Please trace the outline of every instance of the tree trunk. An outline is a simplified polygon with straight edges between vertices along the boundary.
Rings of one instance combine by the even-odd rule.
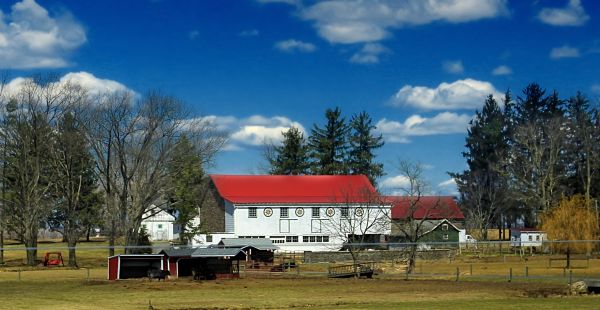
[[[3,265],[4,263],[4,232],[3,228],[0,223],[0,265]]]
[[[90,242],[90,236],[92,228],[91,225],[87,227],[86,234],[86,242]]]
[[[76,250],[77,238],[74,234],[69,234],[68,239],[68,251],[69,253],[68,266],[77,268],[78,266],[76,260]]]
[[[116,227],[114,219],[112,219],[111,222],[111,226],[109,234],[109,256],[114,256],[115,254],[115,231]]]
[[[34,236],[30,234],[24,242],[26,248],[27,260],[27,265],[31,266],[35,266],[37,263],[37,234]]]
[[[408,262],[407,268],[407,272],[409,273],[413,273],[415,268],[416,262],[416,257],[417,247],[416,243],[413,242],[412,246],[411,244],[410,246]]]

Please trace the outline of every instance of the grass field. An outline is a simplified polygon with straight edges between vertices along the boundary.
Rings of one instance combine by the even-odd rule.
[[[417,263],[417,274],[408,281],[404,280],[401,266],[390,263],[380,264],[382,274],[373,279],[328,279],[324,277],[309,277],[310,272],[324,272],[329,264],[301,264],[299,277],[296,270],[274,278],[266,278],[262,275],[243,274],[243,279],[194,282],[185,278],[160,282],[144,280],[106,281],[106,249],[82,249],[78,253],[80,269],[32,267],[21,266],[25,251],[6,251],[7,266],[0,268],[0,309],[147,309],[150,301],[155,309],[284,309],[288,308],[339,309],[519,309],[535,306],[539,309],[599,309],[600,296],[567,296],[567,279],[562,268],[548,268],[548,257],[538,256],[523,258],[516,256],[458,257],[454,260],[421,261]],[[594,277],[600,278],[600,259],[591,259],[588,267],[586,261],[576,261],[588,268],[574,269],[574,279]],[[49,251],[64,245],[59,243],[49,243],[40,245]],[[506,278],[511,267],[515,278],[509,283]],[[94,242],[81,247],[101,246],[105,243]],[[460,279],[457,283],[454,275],[458,266]],[[530,277],[524,278],[526,266]],[[46,251],[41,249],[39,255]]]

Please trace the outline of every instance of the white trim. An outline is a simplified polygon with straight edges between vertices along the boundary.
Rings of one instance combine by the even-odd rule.
[[[117,278],[115,279],[120,280],[120,276],[121,262],[121,256],[117,256],[118,261],[117,270]]]

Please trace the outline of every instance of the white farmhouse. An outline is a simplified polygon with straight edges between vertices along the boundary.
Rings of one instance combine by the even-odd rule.
[[[152,241],[168,241],[176,239],[179,237],[177,232],[176,225],[174,225],[175,217],[169,213],[164,210],[161,210],[153,214],[149,212],[145,214],[141,224],[144,228],[145,227],[149,235],[149,239]]]
[[[370,242],[382,242],[390,233],[390,203],[383,203],[381,198],[366,176],[358,175],[306,175],[302,176],[244,175],[211,175],[217,210],[223,214],[221,230],[199,235],[193,241],[193,246],[216,244],[223,238],[269,238],[283,251],[318,251],[339,250],[352,236],[365,235]]]

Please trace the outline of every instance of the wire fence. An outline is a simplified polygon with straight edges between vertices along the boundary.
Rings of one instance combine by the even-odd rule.
[[[383,279],[465,281],[504,281],[508,282],[539,281],[567,284],[586,279],[600,279],[600,240],[578,240],[576,241],[545,241],[538,246],[516,246],[513,241],[492,241],[472,243],[444,242],[410,243],[386,243],[383,250],[380,243],[343,244],[347,249],[342,251],[314,252],[305,251],[309,248],[298,246],[291,251],[279,250],[275,252],[274,264],[294,261],[277,272],[241,268],[240,277],[244,278],[249,277],[285,278],[294,277],[329,277],[328,268],[352,261],[350,251],[354,250],[358,251],[358,260],[374,262],[375,277]],[[107,281],[107,259],[109,249],[114,249],[116,254],[124,254],[126,249],[147,250],[154,253],[170,247],[188,247],[169,244],[149,246],[118,246],[110,247],[105,244],[81,244],[76,247],[79,268],[31,266],[25,266],[25,249],[36,249],[40,260],[46,252],[62,252],[65,265],[67,264],[67,251],[71,248],[61,243],[47,243],[34,248],[27,248],[22,245],[11,245],[3,248],[4,265],[0,265],[0,282],[23,281],[35,281],[39,282],[60,280],[91,281]],[[414,269],[408,273],[406,254],[414,247],[418,248]],[[568,259],[565,250],[567,245],[572,249]],[[187,278],[181,278],[176,281],[192,281]],[[322,259],[315,259],[319,254]]]

